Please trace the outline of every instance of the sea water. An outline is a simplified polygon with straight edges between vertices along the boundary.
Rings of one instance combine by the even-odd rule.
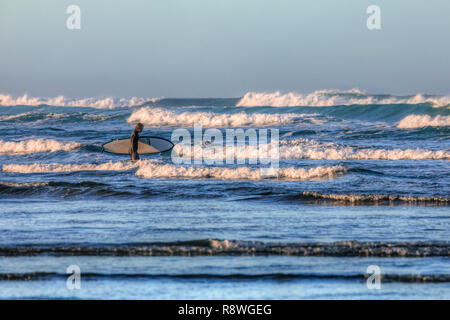
[[[0,96],[0,298],[201,299],[215,298],[276,299],[450,299],[449,233],[450,155],[450,97],[417,95],[411,96],[371,95],[358,90],[342,91],[324,90],[308,94],[248,93],[241,98],[222,99],[68,98],[44,98]],[[258,163],[175,164],[171,153],[142,156],[142,161],[132,162],[127,157],[101,152],[101,145],[113,139],[129,137],[136,121],[145,124],[144,134],[171,139],[173,131],[182,127],[193,133],[195,122],[204,129],[215,128],[225,133],[226,129],[279,129],[279,170],[277,175],[260,175]],[[369,289],[367,267],[376,265],[381,272],[381,288]],[[68,266],[79,266],[81,288],[68,287]]]

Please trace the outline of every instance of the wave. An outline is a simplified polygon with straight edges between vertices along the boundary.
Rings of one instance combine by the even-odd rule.
[[[14,115],[8,115],[0,116],[0,121],[9,122],[15,120],[14,122],[33,122],[33,124],[38,124],[42,123],[46,121],[53,120],[72,122],[85,121],[103,121],[120,117],[123,115],[104,115],[100,114],[80,113],[56,113],[52,112],[46,113],[30,112],[27,112]]]
[[[68,151],[72,151],[81,147],[81,144],[76,142],[63,141],[59,141],[52,139],[31,139],[18,142],[6,141],[0,140],[0,154],[25,154],[45,152]]]
[[[370,275],[368,274],[359,274],[355,273],[349,274],[306,273],[267,273],[247,274],[243,273],[233,274],[195,273],[173,274],[168,273],[164,274],[140,273],[141,274],[131,273],[102,273],[82,272],[83,279],[97,279],[101,278],[112,279],[125,279],[129,278],[136,279],[189,279],[241,281],[250,280],[280,280],[278,281],[309,279],[325,279],[360,280],[365,281]],[[384,283],[400,282],[411,283],[435,283],[450,282],[450,274],[380,274],[380,280]],[[32,272],[28,273],[0,273],[0,281],[31,281],[57,279],[67,279],[68,274],[53,272]]]
[[[300,168],[298,169],[292,167],[286,168],[280,168],[276,170],[266,172],[260,169],[254,169],[247,167],[228,168],[220,167],[191,167],[177,166],[168,164],[162,165],[149,163],[140,166],[136,173],[137,177],[148,178],[172,178],[205,179],[232,180],[255,180],[268,179],[291,180],[297,180],[330,179],[340,176],[345,172],[345,168],[341,166],[331,166],[327,167],[323,166],[307,169]]]
[[[53,173],[66,172],[89,171],[127,171],[136,168],[139,164],[136,162],[124,161],[118,162],[114,162],[110,161],[105,163],[97,164],[88,163],[78,164],[60,164],[56,163],[48,164],[35,163],[33,164],[4,164],[2,168],[3,172],[18,173]]]
[[[98,97],[90,97],[78,99],[68,98],[61,95],[53,98],[35,97],[29,97],[26,93],[22,96],[16,97],[4,94],[0,94],[0,105],[5,106],[12,106],[21,105],[34,106],[45,105],[60,106],[83,107],[90,107],[100,109],[114,109],[141,105],[148,102],[155,102],[160,100],[162,98],[140,98],[136,97],[128,98]]]
[[[428,127],[441,127],[450,126],[450,116],[444,116],[438,115],[433,118],[428,115],[409,115],[404,118],[398,123],[397,127],[401,129],[410,129]]]
[[[91,187],[105,186],[105,184],[90,181],[74,182],[76,183],[64,182],[45,181],[43,182],[16,182],[0,181],[0,186],[15,187],[19,188],[26,187],[31,187],[50,186],[54,187],[55,186],[65,186],[72,187],[79,186],[93,188]]]
[[[31,112],[25,112],[27,113],[23,113],[15,115],[6,115],[0,116],[0,121],[8,121],[18,119],[25,117],[26,117],[32,114]]]
[[[269,179],[292,180],[304,180],[326,178],[330,179],[341,175],[345,172],[345,168],[341,166],[333,166],[327,167],[323,166],[307,169],[286,168],[262,170],[262,169],[254,169],[247,167],[230,168],[220,167],[189,167],[166,164],[159,164],[152,160],[143,160],[135,162],[125,161],[96,164],[87,163],[81,164],[60,164],[56,163],[46,164],[37,163],[31,164],[4,164],[2,168],[2,172],[19,173],[53,173],[66,172],[89,171],[126,171],[138,168],[136,176],[144,178],[173,178],[235,180],[254,180]]]
[[[357,194],[353,193],[343,194],[327,194],[309,191],[300,192],[291,188],[280,188],[273,190],[256,185],[238,185],[233,184],[214,187],[209,187],[197,196],[208,199],[235,196],[233,200],[240,201],[266,200],[271,199],[278,201],[301,201],[307,203],[322,205],[353,206],[363,205],[378,206],[431,206],[442,207],[450,205],[450,198],[434,196],[420,196],[396,194]],[[73,198],[111,198],[124,197],[128,199],[133,198],[141,198],[146,199],[158,197],[163,197],[167,200],[173,198],[177,199],[192,198],[192,190],[184,189],[173,192],[148,185],[138,187],[128,188],[88,180],[75,182],[65,181],[42,181],[30,182],[0,181],[0,198],[16,198],[26,196],[43,198],[42,196],[68,199]]]
[[[374,194],[323,194],[316,192],[304,192],[299,195],[293,196],[295,197],[289,196],[292,198],[304,200],[308,200],[324,202],[325,201],[340,202],[352,204],[380,204],[387,203],[391,204],[400,202],[409,203],[445,204],[450,203],[450,198],[444,198],[428,196],[406,196],[396,195]]]
[[[228,240],[210,239],[205,239],[185,241],[144,243],[136,244],[89,246],[37,246],[29,245],[22,247],[0,247],[0,256],[31,256],[42,255],[65,256],[176,256],[229,255],[265,255],[320,256],[357,257],[417,257],[450,256],[450,242],[446,241],[427,242],[423,241],[397,242],[370,242],[348,241],[326,242],[266,243],[258,241]]]
[[[18,183],[14,182],[4,182],[0,181],[0,191],[2,191],[2,187],[16,188],[29,187],[34,187],[47,186],[51,183],[49,182],[22,182]]]
[[[306,94],[302,94],[291,92],[283,94],[279,91],[272,93],[262,92],[264,93],[252,92],[247,92],[235,106],[251,107],[256,106],[271,106],[275,107],[292,106],[315,106],[319,107],[324,106],[364,105],[383,104],[415,104],[430,103],[437,107],[446,106],[450,105],[450,96],[427,96],[420,94],[413,96],[405,97],[369,95],[356,89],[347,91],[331,90],[321,90]]]
[[[318,142],[314,140],[303,138],[291,140],[281,140],[279,145],[278,154],[280,159],[306,159],[329,160],[450,160],[450,152],[443,150],[437,150],[435,151],[416,148],[417,149],[375,149],[364,147],[354,147],[330,143]],[[190,158],[201,157],[205,159],[224,162],[227,158],[227,152],[232,152],[233,156],[232,159],[239,160],[258,159],[258,155],[272,154],[272,148],[271,144],[262,144],[258,146],[247,145],[242,147],[235,146],[228,148],[225,146],[208,143],[203,144],[200,149],[180,143],[175,146],[174,150],[180,157],[187,158],[190,152]]]
[[[285,140],[280,141],[279,155],[283,159],[311,159],[334,160],[450,160],[450,152],[443,150],[431,151],[433,150],[413,149],[402,149],[398,148],[392,149],[376,149],[364,147],[354,147],[335,144],[337,143],[322,143],[309,139],[299,138],[301,139]]]
[[[136,196],[133,193],[119,189],[112,188],[105,184],[92,181],[69,182],[59,181],[37,182],[24,183],[20,182],[4,182],[0,181],[0,195],[6,197],[40,196],[43,195],[54,197],[70,198],[83,196],[116,197],[125,197]]]
[[[151,127],[172,126],[193,126],[196,121],[204,127],[231,127],[254,126],[263,126],[287,124],[302,120],[311,118],[311,115],[305,115],[289,113],[283,114],[272,114],[258,113],[248,114],[244,112],[229,114],[221,114],[210,112],[189,112],[177,113],[173,111],[160,108],[143,107],[133,112],[127,120],[128,123],[135,123],[140,122]]]

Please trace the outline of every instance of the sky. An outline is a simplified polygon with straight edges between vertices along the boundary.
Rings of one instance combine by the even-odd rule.
[[[0,0],[0,93],[15,95],[85,97],[92,96],[137,97],[240,97],[249,91],[264,92],[276,91],[306,93],[321,89],[343,89],[358,88],[371,93],[412,94],[419,93],[450,94],[450,1],[446,0],[301,0],[71,0]],[[378,5],[381,10],[381,30],[368,30],[366,23],[368,16],[366,10],[369,5]],[[81,8],[81,29],[69,30],[65,24],[70,15],[65,11],[73,3]]]

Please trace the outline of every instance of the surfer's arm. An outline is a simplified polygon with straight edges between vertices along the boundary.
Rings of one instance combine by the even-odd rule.
[[[133,132],[130,138],[129,152],[130,154],[136,151],[135,148],[137,143],[136,142],[136,134],[137,133]]]

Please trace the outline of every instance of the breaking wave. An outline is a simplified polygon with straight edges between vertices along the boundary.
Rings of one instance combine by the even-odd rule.
[[[334,143],[320,143],[313,140],[302,138],[288,141],[284,140],[280,141],[280,147],[279,154],[282,159],[311,159],[334,160],[450,160],[450,152],[443,150],[431,151],[433,150],[413,149],[376,149],[364,147],[354,147],[341,145]]]
[[[126,171],[137,168],[136,176],[144,178],[188,178],[207,179],[232,180],[251,180],[270,179],[293,180],[303,180],[327,178],[330,179],[341,175],[345,172],[345,168],[341,166],[333,166],[327,167],[323,166],[307,169],[286,168],[262,170],[245,167],[232,168],[218,167],[191,167],[179,166],[168,164],[158,164],[154,161],[150,160],[142,160],[137,162],[131,162],[127,161],[119,162],[110,162],[99,164],[92,164],[88,163],[82,164],[42,164],[38,163],[30,164],[6,164],[2,167],[3,172],[18,173],[51,173],[66,172],[89,171]]]
[[[110,162],[98,164],[85,163],[83,164],[57,164],[59,163],[45,164],[38,163],[30,164],[6,164],[2,167],[3,172],[20,173],[51,173],[66,172],[89,171],[125,171],[133,169],[137,167],[139,163],[135,162],[126,161],[120,162],[114,162],[110,161]]]
[[[52,139],[44,139],[34,139],[26,140],[18,142],[6,141],[0,140],[0,154],[25,154],[45,152],[66,151],[72,151],[82,146],[81,144],[76,142],[59,141]]]
[[[296,121],[312,117],[309,115],[305,115],[289,113],[283,114],[270,114],[260,113],[248,114],[244,112],[229,114],[221,114],[210,112],[189,112],[177,113],[173,111],[160,108],[143,107],[133,112],[127,120],[128,123],[132,123],[141,122],[151,127],[172,126],[191,126],[197,122],[206,127],[231,127],[254,126],[258,126],[279,125],[292,123]]]
[[[450,116],[444,116],[438,115],[433,118],[428,115],[409,115],[404,118],[398,123],[397,127],[401,129],[410,129],[428,127],[441,127],[450,126]]]
[[[292,140],[281,140],[280,145],[278,150],[272,150],[272,144],[261,144],[257,146],[247,145],[240,147],[236,146],[230,147],[219,145],[205,143],[199,148],[195,148],[190,145],[185,145],[182,143],[175,145],[174,150],[180,157],[193,159],[197,157],[205,159],[224,162],[227,158],[227,152],[231,154],[233,160],[242,160],[264,158],[268,156],[274,156],[279,155],[279,159],[306,159],[329,160],[450,160],[450,152],[443,150],[436,151],[419,149],[377,149],[365,147],[354,147],[336,144],[337,143],[325,143],[303,138]]]
[[[5,106],[27,105],[28,106],[48,105],[57,106],[86,107],[90,107],[100,109],[113,109],[141,105],[147,102],[156,102],[162,98],[140,98],[136,97],[128,98],[98,97],[91,97],[78,99],[68,98],[63,95],[51,98],[37,97],[31,97],[26,94],[19,97],[15,97],[11,95],[0,94],[0,105]]]
[[[268,170],[267,172],[260,169],[254,169],[247,167],[230,168],[218,167],[188,167],[171,165],[169,164],[161,165],[150,163],[140,166],[136,173],[137,177],[148,178],[176,178],[234,180],[254,180],[269,179],[294,180],[331,179],[341,175],[345,172],[345,168],[341,166],[331,166],[327,167],[323,166],[307,169],[300,168],[298,169],[292,167],[288,168],[280,168],[277,170]]]
[[[271,106],[275,107],[290,106],[331,106],[354,105],[392,104],[413,104],[430,103],[437,107],[450,105],[450,96],[437,96],[433,97],[420,94],[413,96],[405,97],[369,95],[356,89],[346,91],[332,90],[321,90],[306,94],[302,94],[291,92],[283,94],[279,91],[272,93],[262,92],[264,93],[253,92],[249,92],[244,95],[236,105],[249,107],[258,106]]]

